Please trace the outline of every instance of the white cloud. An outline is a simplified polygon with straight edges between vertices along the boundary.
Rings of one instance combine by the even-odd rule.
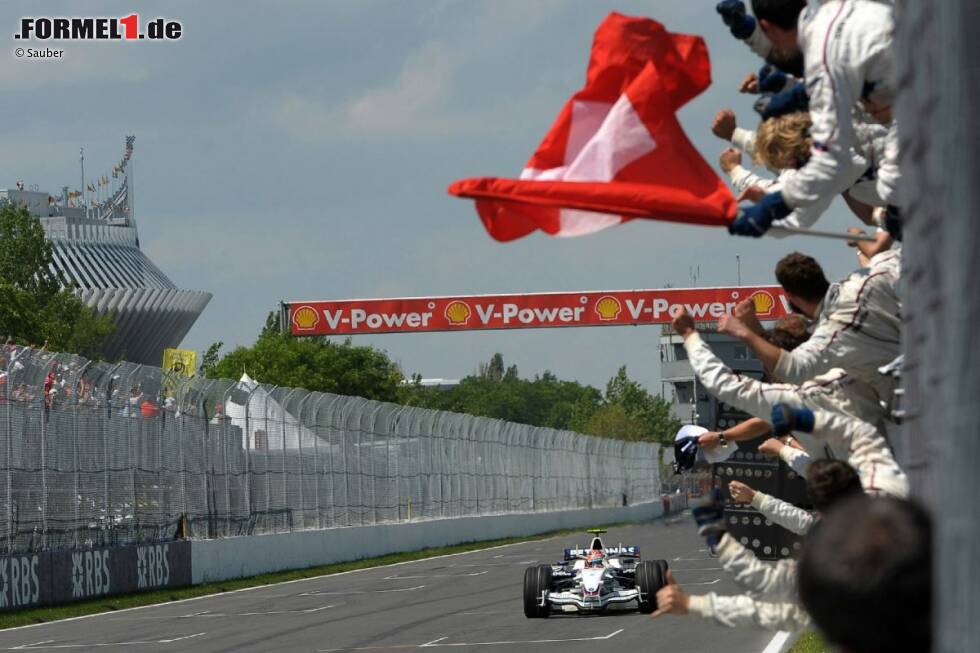
[[[291,94],[281,99],[275,111],[277,122],[295,136],[302,139],[321,139],[342,136],[393,136],[431,137],[464,127],[464,121],[452,116],[445,105],[450,94],[453,78],[459,66],[459,60],[445,43],[432,40],[408,57],[396,78],[390,82],[367,89],[338,106],[330,106],[299,94]]]
[[[346,136],[388,138],[392,137],[431,138],[452,134],[485,124],[499,112],[513,107],[516,98],[505,98],[478,109],[455,109],[449,105],[457,94],[456,82],[468,63],[485,58],[486,52],[505,49],[508,43],[539,27],[556,13],[564,9],[560,0],[542,0],[527,4],[523,0],[494,2],[476,6],[479,12],[476,16],[468,16],[464,22],[439,26],[446,38],[426,42],[408,56],[394,79],[367,89],[339,104],[329,104],[305,94],[292,93],[275,101],[272,113],[276,122],[297,138],[322,140]],[[458,3],[443,3],[429,12],[430,22],[441,23],[446,9]]]

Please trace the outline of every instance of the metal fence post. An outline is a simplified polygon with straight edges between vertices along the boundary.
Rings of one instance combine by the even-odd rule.
[[[304,484],[305,478],[303,445],[302,443],[304,426],[302,418],[305,403],[311,395],[308,391],[300,400],[297,409],[297,440],[298,450],[299,494],[299,504],[301,524],[300,529],[306,529],[306,513]]]
[[[45,391],[42,395],[42,402],[40,414],[40,450],[41,472],[42,496],[42,508],[41,512],[42,526],[42,549],[47,549],[47,524],[48,502],[47,469],[47,423],[49,419],[50,412],[50,408],[48,404],[49,395]]]
[[[314,463],[314,490],[315,502],[317,513],[317,529],[323,529],[322,508],[320,501],[320,495],[321,473],[319,458],[320,425],[319,414],[320,404],[327,395],[319,393],[319,396],[313,407],[313,425]]]
[[[291,532],[292,528],[292,515],[289,508],[286,463],[286,419],[289,401],[291,395],[298,390],[295,388],[288,390],[284,399],[281,403],[282,437],[282,449],[281,453],[282,467],[282,478],[283,504],[288,523],[288,527]]]
[[[81,408],[81,384],[86,370],[93,362],[87,361],[78,372],[73,389],[75,401],[75,410],[73,411],[72,428],[73,456],[73,491],[74,519],[72,540],[75,547],[79,547],[80,509],[81,497],[79,491],[79,478],[80,470],[78,446],[78,414]]]
[[[228,400],[231,389],[235,386],[230,386],[221,395],[221,402],[223,413],[222,425],[220,439],[221,446],[225,493],[225,504],[226,514],[224,531],[226,536],[230,536],[231,532],[232,510],[229,465],[228,460],[228,450],[231,439],[231,419],[228,413]]]
[[[208,392],[213,381],[211,381],[198,393],[197,406],[197,412],[201,417],[201,425],[203,438],[201,442],[201,451],[203,455],[203,467],[205,510],[207,514],[208,538],[217,538],[217,528],[218,510],[215,492],[215,464],[213,450],[215,435],[210,427],[211,419],[216,420],[215,426],[220,426],[220,419],[217,414],[217,409],[212,419],[208,415]],[[194,379],[190,379],[187,383],[188,387],[192,388],[194,384]]]
[[[373,507],[373,523],[378,524],[378,500],[377,495],[378,477],[376,469],[376,458],[375,445],[377,432],[376,427],[377,414],[385,404],[379,403],[377,407],[371,412],[370,419],[370,423],[371,443],[369,447],[369,456],[371,464],[371,486],[372,492],[371,503]]]
[[[399,426],[401,423],[402,414],[408,410],[408,406],[403,406],[395,414],[392,421],[391,434],[397,433],[395,466],[394,483],[395,490],[394,494],[395,516],[395,521],[401,521],[401,505],[400,501],[401,493],[400,481],[401,471],[401,437]],[[389,437],[386,449],[386,464],[389,474],[391,470],[391,437]]]
[[[266,499],[265,516],[268,521],[269,517],[270,507],[271,501],[271,475],[269,472],[269,455],[271,451],[271,430],[269,427],[269,414],[268,416],[269,403],[268,399],[272,397],[278,386],[272,386],[271,390],[265,391],[267,399],[264,402],[264,412],[265,448],[265,465],[266,493]]]
[[[245,401],[244,413],[245,433],[245,503],[248,514],[248,522],[250,522],[254,513],[252,502],[252,488],[251,461],[253,446],[250,419],[250,409],[251,399],[253,395],[260,387],[258,383],[253,382],[253,387],[249,388]]]
[[[12,371],[13,365],[13,348],[8,348],[7,353],[11,356],[7,360],[7,365],[5,371],[4,395],[6,432],[6,505],[7,549],[8,555],[13,553],[12,468],[12,449],[13,431],[12,410],[10,390],[13,385]]]

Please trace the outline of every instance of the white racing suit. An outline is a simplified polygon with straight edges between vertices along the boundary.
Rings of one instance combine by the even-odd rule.
[[[754,147],[756,135],[754,131],[748,130],[740,127],[736,127],[733,132],[730,143],[747,156],[752,157],[754,153]]]
[[[689,612],[729,627],[757,627],[769,630],[781,630],[798,631],[810,626],[810,618],[796,601],[797,562],[793,560],[781,560],[773,564],[764,563],[727,533],[721,539],[717,551],[722,567],[729,572],[737,583],[747,590],[747,594],[738,596],[722,596],[712,593],[699,596],[690,596]]]
[[[812,456],[846,459],[858,472],[865,490],[870,493],[882,492],[904,497],[908,492],[907,479],[895,460],[887,440],[879,428],[884,416],[874,391],[838,369],[800,385],[765,383],[752,378],[736,374],[716,356],[697,333],[685,337],[684,345],[691,364],[700,382],[719,400],[764,420],[770,421],[772,406],[782,403],[796,408],[806,407],[823,416],[812,433],[794,434]],[[876,422],[869,424],[868,417]]]
[[[851,151],[857,149],[857,136],[853,120],[853,112],[862,98],[866,97],[885,106],[892,104],[890,83],[894,60],[892,41],[894,28],[892,3],[879,0],[810,0],[810,5],[800,14],[797,37],[805,59],[805,76],[812,122],[811,133],[814,143],[810,159],[781,190],[787,205],[794,209],[810,205],[827,196],[835,196],[851,186],[846,179],[851,162]],[[888,169],[894,168],[894,162],[889,162]]]
[[[764,420],[770,420],[772,406],[783,402],[792,406],[841,412],[874,424],[883,422],[885,413],[873,388],[850,375],[842,369],[832,369],[801,384],[765,382],[733,372],[711,349],[698,334],[694,333],[685,338],[684,344],[691,365],[699,380],[710,393],[720,401],[734,406]],[[846,457],[846,450],[838,457]],[[812,454],[819,454],[815,452],[807,447]]]
[[[750,505],[770,521],[798,535],[805,535],[816,521],[814,515],[808,511],[776,498],[757,490]]]
[[[816,410],[813,436],[825,441],[835,450],[846,447],[851,451],[846,460],[856,469],[866,493],[876,496],[889,496],[903,498],[909,495],[909,483],[905,474],[896,462],[880,431],[872,424],[838,413]]]
[[[751,35],[743,40],[753,52],[764,59],[768,59],[773,50],[773,45],[757,22],[755,28]]]
[[[779,453],[779,457],[794,471],[803,478],[806,478],[809,466],[813,459],[807,452],[801,450],[791,446],[784,446]]]
[[[835,368],[842,368],[850,375],[872,386],[881,400],[887,402],[891,400],[895,382],[893,378],[878,373],[878,368],[892,362],[900,353],[901,303],[895,288],[900,278],[901,251],[893,249],[876,255],[871,260],[869,267],[858,269],[841,282],[832,284],[818,308],[816,325],[810,338],[791,352],[783,350],[773,371],[775,376],[791,383],[802,383]]]
[[[769,602],[757,600],[747,595],[727,596],[710,593],[703,595],[689,595],[689,613],[731,628],[750,627],[759,628],[771,631],[783,631],[798,632],[810,628],[812,624],[809,616],[799,604],[790,602]]]

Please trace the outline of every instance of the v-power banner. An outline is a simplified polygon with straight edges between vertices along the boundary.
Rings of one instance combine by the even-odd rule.
[[[283,321],[293,336],[310,336],[413,332],[433,332],[541,328],[647,325],[670,323],[673,309],[682,306],[698,321],[715,321],[732,311],[737,303],[751,298],[760,320],[774,320],[787,315],[791,307],[779,286],[606,291],[524,294],[284,302]]]

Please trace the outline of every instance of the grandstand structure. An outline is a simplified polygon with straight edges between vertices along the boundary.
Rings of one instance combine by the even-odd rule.
[[[24,207],[39,219],[53,250],[54,270],[65,285],[75,290],[82,300],[101,314],[111,315],[117,330],[103,345],[103,354],[111,360],[122,359],[144,364],[159,364],[164,348],[178,346],[213,296],[208,292],[180,289],[142,252],[134,212],[132,155],[135,138],[128,135],[123,156],[112,172],[87,183],[82,173],[82,190],[70,190],[65,186],[57,196],[36,187],[25,188],[21,181],[12,189],[0,189],[0,202]]]

